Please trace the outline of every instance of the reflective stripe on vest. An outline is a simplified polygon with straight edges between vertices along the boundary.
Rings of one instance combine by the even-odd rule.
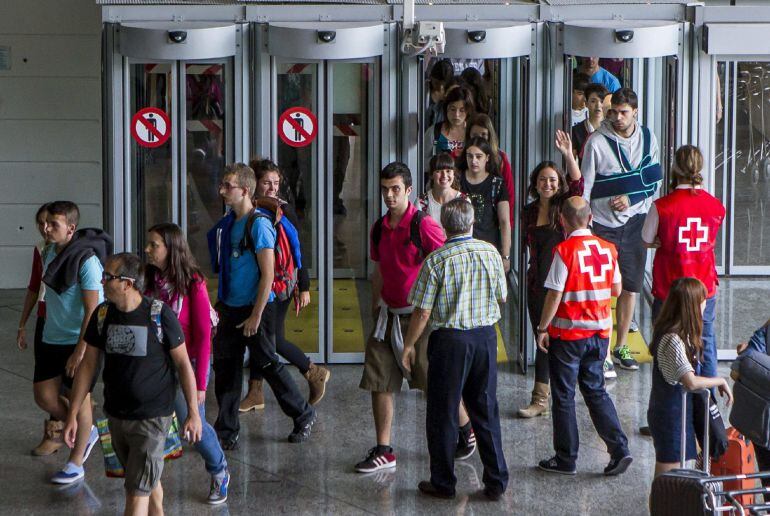
[[[580,302],[585,301],[602,301],[611,299],[611,289],[601,289],[597,290],[588,290],[569,292],[564,292],[561,300],[565,302],[572,301]]]
[[[597,331],[598,330],[605,330],[612,327],[612,316],[598,320],[578,320],[555,317],[552,321],[551,325],[562,330],[568,330],[577,329]]]

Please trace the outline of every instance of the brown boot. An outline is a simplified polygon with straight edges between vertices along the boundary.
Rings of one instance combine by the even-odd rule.
[[[253,410],[263,410],[265,405],[263,391],[263,380],[249,380],[249,389],[246,396],[239,405],[239,412],[247,412]]]
[[[62,433],[65,424],[61,421],[55,421],[50,419],[45,421],[44,428],[44,435],[42,440],[38,446],[31,450],[31,454],[34,456],[48,456],[58,451],[64,444]]]
[[[532,397],[530,405],[524,408],[518,410],[517,414],[521,418],[531,418],[539,416],[545,416],[549,415],[548,404],[550,393],[550,388],[548,384],[539,382],[535,382],[534,388],[532,392]]]
[[[323,397],[325,393],[326,383],[330,377],[330,372],[327,368],[311,363],[308,371],[304,375],[308,382],[309,388],[309,398],[308,403],[315,406]]]

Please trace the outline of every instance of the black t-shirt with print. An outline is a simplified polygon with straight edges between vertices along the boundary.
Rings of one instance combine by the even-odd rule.
[[[490,175],[481,183],[474,185],[467,181],[465,174],[460,176],[460,190],[466,194],[468,199],[473,204],[475,216],[473,230],[473,237],[487,242],[500,249],[501,244],[497,206],[499,202],[509,201],[508,192],[504,187],[502,177]]]
[[[103,374],[105,403],[103,408],[110,416],[121,419],[136,420],[172,415],[177,385],[175,367],[169,351],[184,343],[184,335],[181,326],[172,310],[164,304],[160,314],[163,331],[163,344],[158,341],[155,324],[151,317],[151,298],[144,297],[138,308],[131,312],[122,312],[110,304],[100,334],[98,328],[98,307],[93,313],[84,337],[86,342],[104,352],[105,361]]]

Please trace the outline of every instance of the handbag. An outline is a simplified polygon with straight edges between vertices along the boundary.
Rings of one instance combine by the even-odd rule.
[[[106,476],[112,478],[121,478],[125,477],[125,471],[123,466],[115,453],[109,428],[107,418],[99,418],[95,421],[97,427],[104,460],[105,472]],[[166,439],[164,450],[164,459],[171,460],[181,457],[183,453],[182,443],[179,434],[179,423],[176,414],[172,414],[172,419]]]
[[[722,417],[716,402],[713,392],[709,391],[710,404],[708,413],[709,415],[709,455],[711,459],[718,459],[726,452],[728,445],[727,431]],[[701,395],[692,395],[693,403],[693,419],[696,436],[701,447],[703,449],[704,432],[705,424],[704,420],[706,411],[706,397]]]

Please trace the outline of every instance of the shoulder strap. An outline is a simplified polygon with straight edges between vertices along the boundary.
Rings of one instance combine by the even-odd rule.
[[[651,134],[648,128],[640,125],[641,131],[642,131],[643,147],[642,159],[644,159],[650,155],[651,145]]]
[[[628,172],[634,170],[625,154],[620,147],[619,143],[615,139],[611,138],[606,135],[602,134],[605,139],[606,140],[611,151],[617,160],[619,164],[624,170],[624,172]]]
[[[384,216],[376,220],[373,226],[372,233],[372,239],[375,250],[378,248],[381,239],[382,233],[382,226],[384,222]]]
[[[417,210],[414,215],[411,222],[410,227],[410,240],[413,244],[420,252],[423,255],[425,255],[420,232],[421,223],[424,218],[429,215],[427,213],[419,210]]]
[[[150,312],[150,317],[151,321],[155,326],[156,333],[159,343],[163,344],[163,332],[161,314],[162,314],[163,302],[158,299],[152,299],[151,307]]]
[[[244,231],[244,235],[239,243],[240,252],[242,253],[248,250],[254,253],[254,248],[255,244],[253,239],[252,230],[255,220],[260,217],[269,218],[268,216],[256,209],[249,214]]]
[[[104,326],[106,318],[108,311],[108,303],[103,303],[98,307],[97,312],[97,331],[100,337],[104,337]]]
[[[443,122],[439,122],[435,124],[434,125],[434,145],[436,145],[440,139]]]

